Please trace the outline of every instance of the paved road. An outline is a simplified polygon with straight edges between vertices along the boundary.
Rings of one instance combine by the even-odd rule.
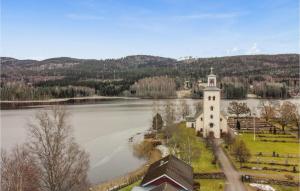
[[[216,148],[216,154],[221,164],[223,170],[227,179],[227,182],[225,186],[225,191],[247,191],[247,190],[242,182],[241,182],[239,173],[236,170],[232,165],[222,149],[220,145],[220,140],[215,139],[214,143],[217,147]]]

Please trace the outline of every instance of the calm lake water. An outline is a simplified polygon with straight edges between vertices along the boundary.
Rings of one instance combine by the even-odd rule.
[[[74,129],[74,135],[77,141],[90,155],[90,166],[89,177],[91,182],[95,184],[120,176],[137,168],[142,165],[145,161],[139,159],[133,156],[131,146],[128,139],[134,135],[137,139],[142,136],[138,134],[146,131],[151,126],[152,110],[153,100],[123,100],[117,101],[104,102],[99,104],[85,105],[73,105],[67,106],[67,110],[71,112],[70,121]],[[34,108],[32,109],[10,110],[1,110],[1,147],[10,150],[15,144],[22,144],[26,139],[26,129],[28,122],[34,114],[41,109]],[[255,108],[259,105],[260,101],[255,99],[244,100],[250,108]],[[222,110],[225,111],[228,105],[231,100],[222,100]],[[290,99],[294,103],[299,103],[300,99]],[[187,100],[191,105],[198,100]],[[166,100],[160,100],[159,104],[163,105]]]

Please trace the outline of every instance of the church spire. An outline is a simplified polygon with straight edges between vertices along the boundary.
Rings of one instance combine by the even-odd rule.
[[[216,75],[213,74],[213,67],[211,67],[210,70],[210,74],[208,76],[208,86],[211,87],[216,87]]]

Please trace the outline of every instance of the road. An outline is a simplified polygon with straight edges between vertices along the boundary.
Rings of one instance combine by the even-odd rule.
[[[247,191],[247,190],[242,182],[241,182],[239,173],[237,171],[232,165],[228,158],[225,154],[221,147],[221,143],[220,140],[215,139],[214,143],[216,146],[216,154],[220,162],[224,173],[227,179],[227,182],[225,187],[225,191]]]

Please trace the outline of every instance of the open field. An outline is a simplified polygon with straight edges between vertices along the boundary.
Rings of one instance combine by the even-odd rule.
[[[293,172],[295,167],[297,172],[299,171],[300,153],[299,148],[299,144],[298,139],[289,135],[282,135],[266,134],[262,134],[262,138],[257,136],[255,142],[253,138],[253,134],[248,133],[239,135],[239,136],[245,143],[249,149],[252,155],[249,161],[242,166],[247,168],[239,169],[243,172],[249,173],[253,175],[262,175],[266,177],[282,180],[287,180],[287,176],[293,176],[292,180],[297,180],[300,174]],[[241,166],[240,165],[232,156],[230,157],[237,168]],[[280,140],[284,140],[287,142],[273,142],[274,140],[278,141]],[[271,140],[269,141],[261,141],[264,140]]]

